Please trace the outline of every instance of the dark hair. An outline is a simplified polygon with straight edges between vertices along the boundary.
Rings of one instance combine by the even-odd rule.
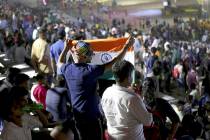
[[[157,50],[155,47],[152,47],[151,50],[152,53],[155,54]]]
[[[66,83],[65,80],[66,79],[62,76],[57,76],[56,79],[56,81],[55,85],[60,87],[64,87]]]
[[[38,74],[34,77],[32,78],[35,79],[36,81],[40,80],[43,80],[44,79],[44,75],[40,73]]]
[[[188,114],[184,115],[184,116],[182,120],[182,126],[185,128],[192,128],[195,121],[194,119],[195,119],[193,115],[189,114]]]
[[[194,140],[192,136],[188,135],[184,135],[180,137],[179,140]]]
[[[16,78],[15,76],[14,82],[16,86],[22,84],[24,82],[29,80],[31,78],[27,75],[22,73],[18,73],[20,74],[17,74]]]
[[[6,73],[7,73],[7,77],[8,81],[12,84],[14,84],[14,82],[15,76],[21,72],[21,70],[17,68],[9,68]]]
[[[46,27],[41,27],[38,31],[39,34],[45,34],[47,31]]]
[[[1,117],[6,120],[9,120],[9,116],[11,115],[11,108],[16,104],[18,104],[20,98],[25,96],[28,95],[28,91],[25,88],[16,86],[14,87],[12,87],[9,92],[5,91],[6,94],[3,96],[1,100],[4,101],[0,104],[2,105],[0,112],[1,112]]]
[[[116,82],[121,82],[126,78],[127,78],[134,68],[133,63],[132,65],[129,61],[123,60],[121,61],[119,61],[115,63],[112,67],[112,71]]]
[[[144,45],[145,48],[148,48],[150,44],[149,45],[149,40],[147,40],[149,39],[145,40]]]
[[[4,118],[5,114],[4,116],[5,110],[5,109],[8,110],[5,108],[8,108],[4,105],[9,101],[5,100],[9,94],[9,89],[8,88],[4,88],[4,89],[0,91],[0,114],[1,118],[5,119]]]
[[[58,33],[58,38],[60,39],[64,39],[64,38],[66,35],[66,33],[64,29],[62,27],[60,30],[59,28],[57,35]]]

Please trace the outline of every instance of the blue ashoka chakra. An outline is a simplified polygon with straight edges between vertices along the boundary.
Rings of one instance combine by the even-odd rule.
[[[112,56],[111,55],[107,53],[103,53],[101,56],[101,59],[102,63],[106,63],[111,61],[112,60]]]

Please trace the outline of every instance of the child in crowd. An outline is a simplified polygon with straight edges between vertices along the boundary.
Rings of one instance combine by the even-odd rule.
[[[46,81],[43,75],[42,74],[38,74],[35,78],[37,82],[37,84],[32,87],[31,92],[31,97],[32,101],[36,101],[34,102],[39,103],[43,105],[45,110],[46,106],[46,101],[45,103],[48,88],[45,83],[46,83]]]

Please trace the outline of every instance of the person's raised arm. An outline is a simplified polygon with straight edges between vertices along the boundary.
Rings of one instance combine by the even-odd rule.
[[[135,41],[133,37],[130,36],[124,45],[123,49],[118,56],[114,58],[111,62],[104,64],[105,66],[105,71],[107,71],[111,70],[112,65],[116,62],[122,59],[125,55],[129,47],[130,47],[134,44],[134,40]]]
[[[61,68],[62,65],[65,64],[65,57],[67,53],[70,49],[72,47],[72,43],[69,43],[73,41],[71,40],[66,40],[64,44],[64,48],[60,55],[58,60],[58,64],[57,64],[59,69],[60,68]]]

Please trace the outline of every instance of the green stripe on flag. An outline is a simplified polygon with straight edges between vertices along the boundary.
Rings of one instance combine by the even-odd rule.
[[[113,74],[112,74],[111,70],[109,71],[104,73],[100,78],[101,79],[110,80],[114,80]]]

